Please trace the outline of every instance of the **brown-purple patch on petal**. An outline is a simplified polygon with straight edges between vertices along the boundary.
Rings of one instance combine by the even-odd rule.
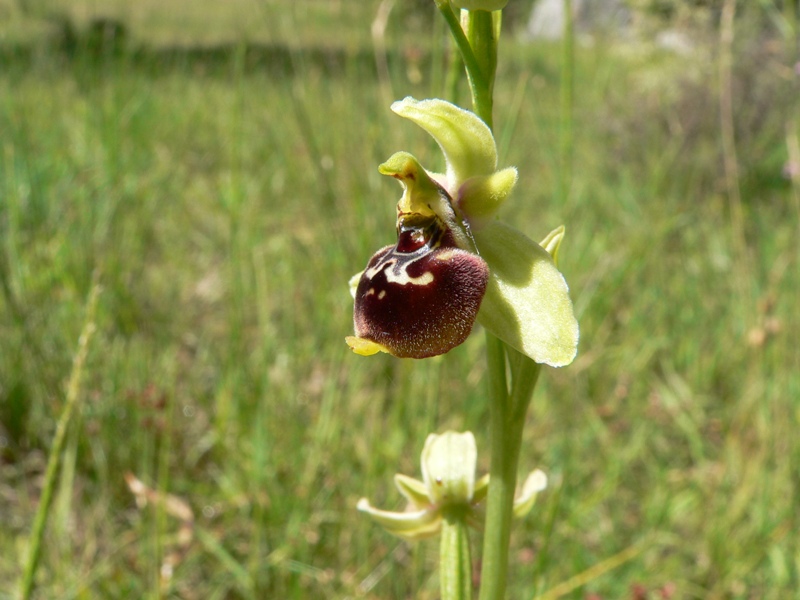
[[[424,358],[442,354],[462,343],[471,331],[487,286],[489,272],[485,261],[478,256],[455,246],[447,230],[437,218],[412,214],[400,218],[397,246],[383,248],[372,257],[361,277],[356,290],[354,320],[356,336],[379,344],[398,357]]]

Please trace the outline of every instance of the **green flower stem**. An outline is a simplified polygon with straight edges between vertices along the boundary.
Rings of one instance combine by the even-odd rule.
[[[440,588],[442,600],[470,599],[472,595],[472,582],[471,561],[467,528],[463,510],[447,509],[443,511],[443,523],[440,541]],[[486,333],[490,383],[492,399],[501,402],[505,407],[509,402],[505,373],[505,355],[504,344],[497,338],[488,332]],[[497,437],[493,433],[492,440]]]
[[[490,477],[483,551],[483,564],[481,576],[480,600],[502,600],[505,596],[508,565],[508,554],[519,457],[526,412],[541,369],[539,364],[511,349],[487,333],[487,351],[489,370],[491,447]],[[512,376],[512,388],[509,396],[505,382],[505,353],[508,353]]]
[[[494,335],[486,331],[487,360],[490,395],[492,403],[501,403],[505,406],[508,402],[508,388],[506,378],[506,367],[505,344]]]
[[[471,561],[468,530],[466,520],[466,515],[463,507],[454,507],[443,511],[443,520],[440,545],[440,584],[441,600],[470,600],[472,596],[472,584]]]
[[[474,112],[492,129],[492,93],[494,74],[494,69],[496,65],[496,40],[492,23],[491,13],[484,11],[469,11],[467,28],[470,33],[469,39],[452,9],[449,0],[435,0],[436,5],[444,17],[459,50],[466,69],[472,95]],[[476,50],[485,54],[480,61],[477,57]],[[473,47],[470,43],[474,41],[479,46]],[[494,51],[490,50],[494,43]],[[495,57],[490,60],[489,56]]]
[[[493,129],[493,90],[497,61],[497,38],[492,15],[489,11],[476,10],[467,12],[467,30],[466,34],[480,70],[481,78],[480,86],[473,83],[473,74],[468,71],[473,97],[473,103],[475,111],[489,127]]]
[[[506,588],[509,546],[518,463],[526,412],[541,369],[539,365],[511,348],[487,331],[487,355],[490,396],[491,462],[482,562],[480,600],[503,600]],[[491,129],[493,125],[493,89],[497,60],[497,40],[499,33],[491,13],[486,11],[468,11],[466,21],[466,35],[447,0],[435,0],[447,23],[463,59],[470,84],[474,111]],[[464,571],[457,571],[455,565],[445,558],[445,539],[443,535],[441,572],[442,582],[442,598],[456,598],[445,594],[445,582],[461,576],[461,583],[452,585],[462,590],[469,585]],[[510,394],[506,376],[507,358],[512,377]],[[448,541],[448,547],[454,542]]]
[[[517,472],[525,416],[541,367],[487,332],[487,354],[490,395],[491,465],[482,561],[480,600],[502,600],[505,594],[508,566],[508,556],[514,495],[516,490]],[[435,0],[446,18],[463,57],[471,88],[474,112],[492,129],[493,125],[493,89],[497,60],[497,33],[492,13],[485,11],[468,11],[466,22],[466,36],[448,6],[444,9],[440,0]],[[507,355],[511,370],[512,378],[510,395],[506,376]]]
[[[26,561],[20,585],[19,596],[20,600],[28,600],[33,593],[35,576],[41,552],[41,545],[54,493],[59,466],[72,415],[78,405],[80,397],[80,382],[88,352],[89,342],[95,330],[95,316],[100,287],[95,284],[90,293],[87,305],[85,321],[82,329],[67,386],[65,404],[57,425],[51,448],[49,453],[42,493],[32,527]]]

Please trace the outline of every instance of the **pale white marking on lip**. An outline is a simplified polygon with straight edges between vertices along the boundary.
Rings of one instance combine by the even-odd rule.
[[[428,285],[434,281],[434,275],[430,272],[426,272],[419,276],[415,277],[409,276],[407,270],[416,261],[426,257],[426,254],[404,264],[398,264],[398,258],[391,258],[385,261],[380,262],[373,267],[365,271],[365,276],[369,279],[373,279],[379,272],[384,271],[388,283],[395,283],[399,285]]]
[[[434,275],[430,272],[426,272],[417,277],[410,277],[407,272],[407,267],[398,273],[393,270],[387,270],[386,275],[388,283],[396,283],[400,285],[412,284],[413,285],[428,285],[434,281]]]

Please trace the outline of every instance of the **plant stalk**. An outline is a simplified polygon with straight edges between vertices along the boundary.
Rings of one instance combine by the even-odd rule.
[[[482,561],[480,600],[501,600],[505,597],[513,504],[516,487],[518,463],[526,412],[541,369],[535,362],[509,347],[487,331],[486,336],[490,407],[491,465]],[[493,125],[493,90],[497,61],[497,45],[500,21],[487,11],[465,11],[464,30],[446,0],[435,0],[447,23],[461,53],[470,84],[474,111],[491,129]],[[464,571],[458,573],[445,560],[443,549],[441,575],[443,579],[455,576],[465,577]],[[511,373],[510,392],[506,374],[508,365]],[[449,598],[442,587],[442,598]],[[465,585],[462,578],[460,590]]]
[[[489,11],[476,10],[467,12],[466,25],[466,35],[475,56],[481,78],[481,85],[473,84],[473,75],[468,69],[468,74],[473,92],[473,105],[475,112],[489,127],[493,129],[493,91],[497,60],[497,38],[492,15]]]
[[[440,584],[441,600],[472,600],[472,583],[471,560],[468,531],[465,512],[463,508],[459,507],[444,511],[440,545]]]
[[[487,351],[489,370],[491,455],[490,476],[483,550],[483,564],[481,576],[480,600],[502,600],[505,596],[508,567],[508,556],[518,465],[526,412],[541,369],[537,363],[511,349],[487,333]],[[511,368],[512,378],[510,394],[499,385],[505,382],[505,358],[507,354]],[[503,358],[502,362],[497,358],[498,353]],[[498,372],[502,365],[502,372]]]
[[[496,32],[493,24],[492,13],[485,11],[468,11],[466,23],[467,34],[450,6],[449,0],[435,0],[437,7],[443,15],[461,55],[469,81],[474,112],[492,129],[492,94],[494,77],[496,68],[497,42]]]

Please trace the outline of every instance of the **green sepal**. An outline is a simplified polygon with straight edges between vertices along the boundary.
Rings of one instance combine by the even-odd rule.
[[[394,103],[390,107],[395,113],[414,122],[425,130],[437,141],[445,156],[447,167],[446,175],[450,191],[472,176],[492,174],[495,170],[497,162],[497,152],[494,138],[488,126],[475,114],[460,108],[446,101],[438,99],[430,99],[419,101],[409,97]]]
[[[479,252],[489,266],[491,275],[477,320],[492,333],[536,362],[558,367],[571,363],[576,354],[579,335],[578,324],[574,314],[567,284],[547,250],[518,231],[499,222],[493,222],[473,233]]]
[[[357,509],[368,514],[371,518],[388,532],[410,541],[414,541],[431,537],[439,533],[441,529],[441,516],[438,512],[425,509],[402,513],[377,509],[371,506],[367,498],[362,498],[357,505]]]
[[[514,501],[513,512],[515,518],[521,518],[527,515],[531,510],[535,502],[537,494],[547,488],[547,477],[543,471],[537,469],[529,474]]]

